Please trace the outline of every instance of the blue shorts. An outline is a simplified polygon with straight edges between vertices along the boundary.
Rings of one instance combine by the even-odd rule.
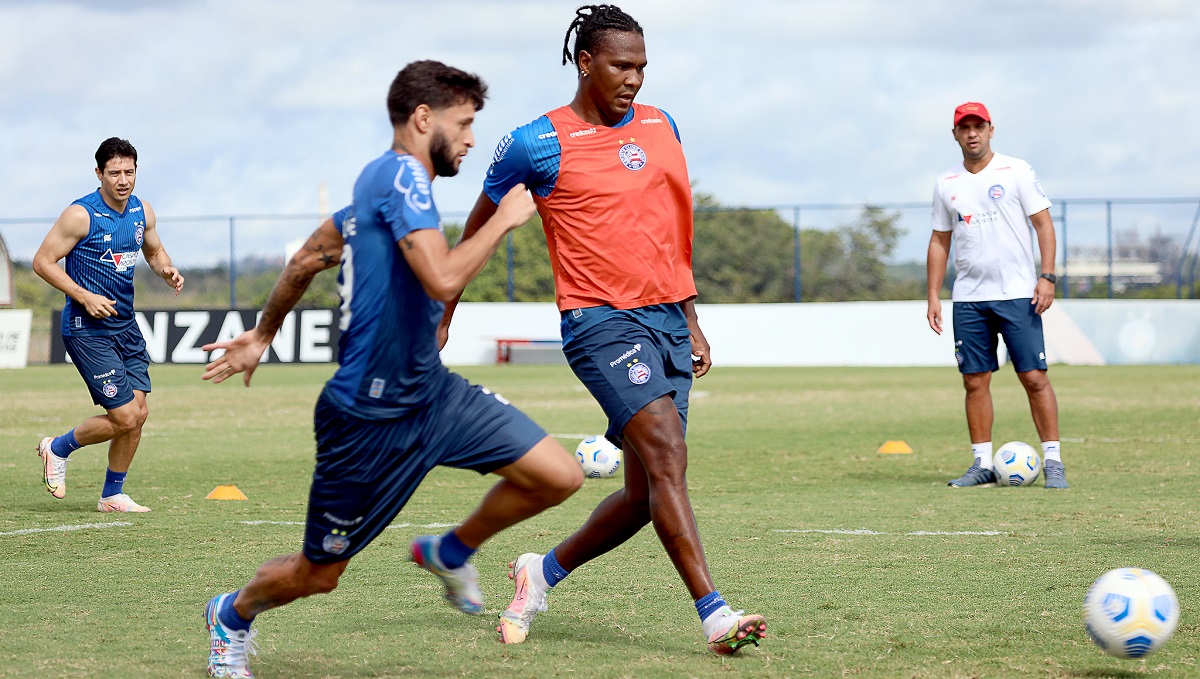
[[[483,387],[473,385],[451,373],[437,400],[403,418],[383,420],[361,419],[333,398],[326,387],[317,401],[314,416],[317,454],[309,500],[303,554],[313,563],[332,563],[347,560],[365,547],[394,520],[428,472],[437,465],[471,470],[485,474],[515,462],[546,436],[545,431],[519,410]]]
[[[605,308],[601,311],[589,310],[568,311],[562,315],[563,350],[568,363],[577,377],[598,402],[610,422],[605,435],[618,447],[623,447],[622,431],[634,415],[647,405],[665,395],[671,395],[686,432],[689,394],[692,382],[692,360],[690,336],[686,323],[667,329],[647,325],[645,315],[635,310],[627,312]]]
[[[128,329],[113,335],[79,336],[62,336],[66,351],[88,387],[95,404],[110,411],[134,400],[133,390],[149,393],[152,389],[148,373],[149,360],[144,339],[137,325],[133,323]]]
[[[955,355],[962,375],[996,371],[1000,367],[997,358],[998,335],[1002,335],[1011,361],[1016,372],[1021,373],[1037,370],[1047,370],[1041,315],[1036,314],[1030,298],[980,302],[954,302],[953,307],[953,322],[955,342]]]

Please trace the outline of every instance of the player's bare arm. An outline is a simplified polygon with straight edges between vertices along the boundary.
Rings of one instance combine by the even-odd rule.
[[[486,192],[481,192],[465,223],[457,245],[461,244],[475,235],[482,226],[496,213],[498,206],[487,196]],[[445,303],[445,308],[443,318],[437,329],[437,338],[439,349],[444,348],[448,340],[448,331],[456,307],[461,297],[461,293]]]
[[[176,296],[181,292],[184,284],[184,278],[174,266],[170,257],[163,246],[156,228],[156,216],[151,206],[143,201],[145,220],[142,251],[147,263],[155,273],[176,290]]]
[[[697,378],[704,376],[710,370],[712,363],[710,346],[699,325],[695,305],[694,297],[681,303],[681,307],[687,319],[691,343],[691,352],[693,356],[693,375]]]
[[[90,226],[90,218],[86,209],[82,205],[72,205],[67,207],[53,225],[35,255],[33,261],[33,269],[42,279],[84,307],[89,315],[96,318],[106,318],[116,314],[115,301],[89,291],[72,280],[58,264],[88,233]]]
[[[204,345],[203,351],[225,350],[223,354],[207,364],[202,379],[219,383],[240,372],[244,372],[244,383],[248,388],[253,373],[267,348],[288,314],[303,295],[317,274],[338,264],[344,240],[331,218],[324,221],[286,265],[269,296],[257,326],[231,340]]]
[[[1048,208],[1029,217],[1037,236],[1041,258],[1041,267],[1039,273],[1053,274],[1055,269],[1056,245],[1056,239],[1052,220]],[[1040,315],[1053,303],[1055,292],[1055,284],[1044,278],[1038,277],[1033,298],[1031,303],[1035,305],[1035,312]]]
[[[952,232],[946,231],[933,231],[931,237],[927,255],[927,293],[928,297],[927,318],[929,325],[934,332],[940,335],[943,330],[943,320],[940,293],[944,280],[952,237]]]
[[[535,212],[533,200],[523,184],[518,184],[509,191],[496,207],[494,214],[468,239],[462,241],[452,250],[440,232],[429,229],[414,231],[403,237],[399,243],[400,250],[428,295],[442,302],[458,300],[467,285],[482,269],[506,234],[524,224]]]

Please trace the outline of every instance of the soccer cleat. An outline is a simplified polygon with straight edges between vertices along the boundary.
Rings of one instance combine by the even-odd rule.
[[[411,560],[420,567],[439,577],[445,586],[444,596],[457,610],[475,616],[484,612],[484,596],[478,584],[478,573],[475,567],[468,563],[456,569],[447,569],[441,566],[436,556],[440,537],[427,535],[416,537],[411,544]]]
[[[65,498],[66,488],[65,478],[68,459],[57,456],[52,452],[51,447],[54,437],[44,437],[37,447],[38,456],[43,460],[43,478],[45,486],[52,496],[58,499]]]
[[[242,631],[230,630],[221,623],[218,617],[218,611],[226,598],[234,596],[233,592],[216,596],[208,602],[205,612],[206,626],[210,633],[210,653],[208,669],[208,676],[213,678],[246,679],[254,679],[248,665],[248,654],[257,655],[258,647],[254,640],[257,632],[253,630]]]
[[[1065,468],[1063,464],[1055,460],[1047,460],[1043,467],[1043,471],[1045,483],[1044,486],[1047,489],[1067,489],[1068,485],[1065,479]]]
[[[765,637],[766,629],[765,619],[760,615],[744,615],[744,611],[733,611],[730,607],[726,606],[713,615],[720,617],[715,623],[716,630],[708,636],[707,641],[709,650],[718,654],[733,654],[744,645],[752,644],[757,647],[759,640]]]
[[[142,513],[152,511],[148,508],[140,505],[130,498],[127,494],[122,493],[114,496],[101,498],[98,503],[97,510],[101,512],[119,512]]]
[[[507,609],[499,614],[500,624],[497,629],[504,644],[518,644],[524,642],[528,634],[531,621],[537,613],[549,610],[546,601],[546,592],[542,591],[529,575],[530,564],[541,568],[542,555],[531,553],[522,554],[515,562],[509,562],[510,571],[509,576],[514,582],[514,597]]]
[[[959,488],[964,487],[975,487],[996,486],[996,475],[992,469],[984,469],[976,462],[959,478],[949,481],[947,485],[951,487]]]

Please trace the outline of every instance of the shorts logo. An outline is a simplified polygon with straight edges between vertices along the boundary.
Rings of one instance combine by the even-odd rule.
[[[629,350],[622,354],[614,360],[609,363],[610,367],[615,367],[622,362],[631,357],[635,354],[641,351],[642,347],[640,343],[637,343]]]
[[[333,554],[340,554],[350,547],[350,542],[346,536],[346,531],[333,530],[330,535],[325,536],[322,542],[322,549],[327,552]]]
[[[964,362],[964,357],[961,351],[961,347],[963,343],[961,340],[956,342],[955,355],[956,360],[959,366],[962,366]]]
[[[989,198],[993,201],[997,201],[1003,198],[1005,194],[1004,186],[997,184],[989,187],[988,194]]]
[[[369,398],[380,398],[383,394],[385,384],[385,380],[381,378],[374,378],[372,381],[369,391]]]
[[[644,150],[639,146],[633,143],[629,143],[622,146],[619,151],[619,157],[623,165],[630,170],[635,171],[642,169],[646,163],[646,156]]]
[[[644,384],[650,379],[651,373],[650,367],[645,364],[635,362],[628,370],[628,377],[632,384]]]
[[[102,388],[103,395],[107,398],[114,398],[117,394],[118,389],[116,385],[112,383],[105,383]]]

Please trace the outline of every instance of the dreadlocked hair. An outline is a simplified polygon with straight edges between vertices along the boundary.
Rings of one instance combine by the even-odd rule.
[[[607,31],[634,32],[640,35],[644,35],[642,27],[630,16],[614,5],[601,4],[603,5],[586,5],[577,9],[576,14],[566,33],[563,49],[563,64],[574,63],[578,66],[579,53],[586,50],[593,55],[602,38],[602,34]],[[569,49],[573,32],[575,36],[574,50]]]

